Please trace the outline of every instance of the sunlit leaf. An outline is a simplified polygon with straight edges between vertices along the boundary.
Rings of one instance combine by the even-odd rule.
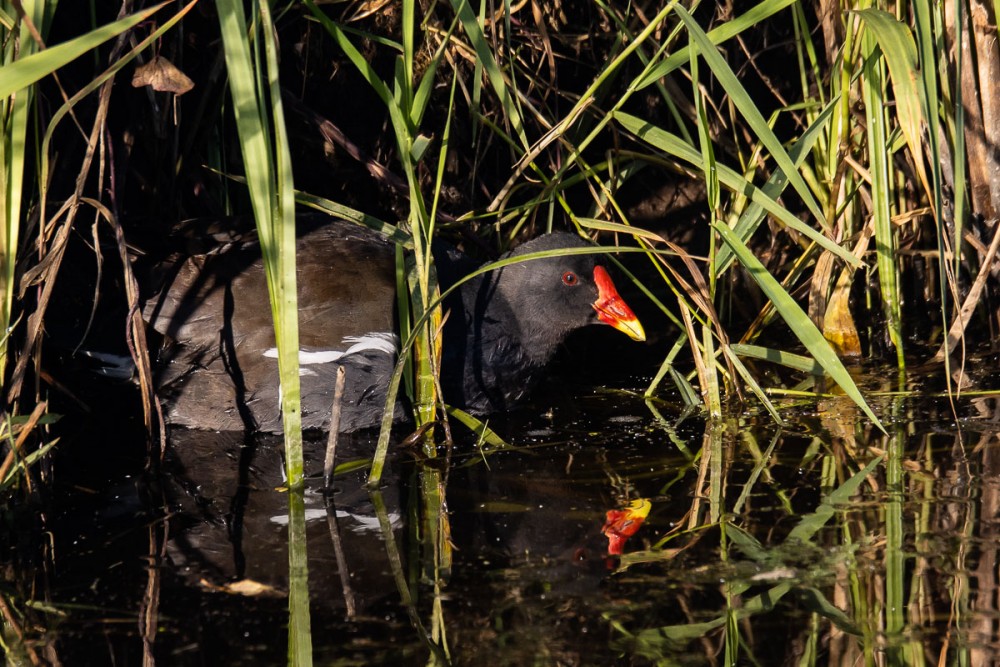
[[[855,358],[861,356],[861,343],[850,307],[851,277],[854,273],[844,270],[835,285],[827,305],[827,309],[823,319],[823,334],[841,357]]]
[[[712,71],[721,87],[741,114],[749,127],[770,153],[771,157],[784,172],[795,192],[800,196],[814,218],[826,227],[828,223],[812,192],[807,185],[779,139],[774,134],[753,99],[745,89],[737,76],[715,48],[711,41],[691,15],[679,5],[675,10],[684,23],[693,44],[697,45],[701,56]]]
[[[776,219],[787,226],[802,234],[853,266],[859,267],[861,263],[856,257],[820,232],[804,223],[776,201],[750,182],[742,175],[722,164],[717,163],[716,167],[720,183],[733,192],[743,194],[761,206]],[[688,163],[693,166],[700,166],[702,158],[700,153],[678,137],[638,117],[621,112],[615,112],[612,117],[627,130],[634,133],[652,146]]]
[[[928,185],[923,153],[923,144],[921,130],[924,118],[922,109],[926,106],[923,100],[923,88],[915,43],[910,29],[890,14],[878,8],[866,8],[857,12],[875,38],[888,64],[896,107],[896,116],[914,159],[910,162],[917,170],[926,189]]]
[[[815,360],[805,356],[762,346],[746,344],[734,344],[730,345],[734,352],[742,356],[773,362],[798,370],[817,375],[822,374],[823,368]]]
[[[859,406],[878,428],[886,430],[867,404],[852,378],[826,340],[809,317],[764,266],[731,230],[725,224],[716,224],[715,228],[722,238],[731,248],[739,261],[769,299],[795,334],[817,362],[855,403]]]

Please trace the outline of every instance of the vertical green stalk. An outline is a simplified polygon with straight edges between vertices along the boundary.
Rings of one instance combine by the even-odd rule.
[[[964,111],[961,85],[955,86],[949,93],[947,83],[938,81],[938,65],[946,60],[944,52],[940,52],[943,42],[935,31],[935,16],[940,20],[940,4],[928,0],[917,0],[912,3],[914,28],[922,91],[923,116],[928,126],[925,137],[932,178],[934,216],[940,234],[944,232],[941,160],[936,157],[941,155],[938,106],[938,100],[953,97],[954,144],[952,152],[954,199],[954,211],[955,235],[953,241],[955,250],[953,270],[957,276],[960,269],[963,225],[965,217],[966,163],[964,132]],[[955,49],[954,56],[956,82],[961,82],[965,58],[962,49]],[[964,25],[960,20],[955,22],[955,44],[961,44]],[[963,10],[960,1],[954,10],[959,17]],[[945,255],[939,238],[940,260],[944,261]],[[942,303],[946,303],[945,294],[942,292]]]
[[[698,50],[693,46],[689,48],[693,96],[696,108],[699,143],[702,159],[702,167],[705,178],[710,219],[709,278],[709,293],[708,298],[714,301],[717,276],[715,263],[716,251],[716,235],[714,228],[716,223],[720,197],[719,182],[709,125],[700,84],[698,64]],[[722,415],[718,376],[715,361],[714,343],[710,324],[703,324],[703,342],[704,364],[706,369],[705,378],[709,386],[701,388],[711,417],[717,420]]]
[[[848,179],[851,172],[844,168],[846,164],[844,159],[849,153],[851,129],[851,85],[853,61],[851,57],[855,47],[856,27],[859,21],[855,15],[849,13],[845,18],[845,38],[839,62],[839,77],[832,77],[834,85],[831,97],[836,103],[836,111],[829,125],[830,130],[827,142],[829,149],[826,156],[826,172],[831,181],[831,189],[826,212],[831,225],[835,225],[836,217],[841,200],[841,192],[846,192],[850,190]],[[849,234],[851,230],[845,227],[844,234]]]
[[[402,4],[402,55],[396,59],[392,83],[382,80],[340,27],[321,11],[312,0],[304,0],[305,5],[335,40],[346,56],[386,106],[396,142],[399,163],[408,184],[410,208],[405,225],[409,227],[413,248],[412,270],[398,285],[401,323],[425,321],[415,337],[412,350],[402,350],[401,359],[411,358],[415,377],[413,403],[418,426],[434,421],[438,404],[436,370],[440,344],[437,335],[441,319],[440,309],[425,319],[424,314],[437,297],[438,291],[431,247],[435,226],[434,215],[430,213],[422,191],[418,168],[432,141],[419,130],[428,103],[436,69],[444,54],[443,46],[437,51],[425,70],[419,83],[415,86],[416,16],[418,7],[415,0],[405,0]],[[388,446],[390,420],[385,417],[368,483],[378,484]],[[390,405],[394,397],[402,371],[398,371],[390,387]],[[409,340],[412,333],[404,328],[400,332],[402,340]],[[428,443],[426,450],[429,456],[433,454],[433,447]],[[439,185],[442,172],[439,168]]]
[[[24,88],[0,102],[0,208],[0,386],[2,386],[8,357],[7,346],[15,286],[15,269],[24,184],[25,150],[27,143],[27,128],[34,92],[34,85]],[[26,23],[22,19],[15,27],[18,33],[17,39],[0,30],[3,43],[2,64],[8,65],[37,51],[38,47]],[[55,2],[44,0],[22,0],[21,7],[35,29],[44,34],[46,17],[54,10]],[[9,16],[18,15],[14,3],[6,0],[0,5]]]
[[[260,238],[274,321],[281,383],[282,407],[286,447],[286,467],[290,489],[302,488],[301,413],[299,403],[297,294],[296,290],[294,188],[278,78],[277,52],[267,3],[254,3],[263,25],[253,40],[255,56],[251,58],[251,39],[242,4],[234,0],[217,0],[234,113],[244,161],[247,184]],[[263,42],[264,54],[259,53]]]
[[[392,524],[383,498],[380,491],[370,491],[369,497],[378,521],[383,543],[386,551],[387,561],[403,606],[417,634],[431,652],[428,662],[429,665],[446,665],[450,663],[446,648],[435,642],[432,635],[436,635],[436,631],[428,632],[420,616],[403,561],[394,533]],[[418,521],[410,521],[411,529]],[[409,513],[410,519],[414,518],[414,513]],[[416,565],[412,559],[409,564]],[[412,567],[410,573],[415,572]]]
[[[886,547],[885,551],[886,565],[886,615],[885,630],[889,647],[887,656],[889,664],[901,664],[918,665],[923,664],[923,652],[921,642],[904,636],[910,606],[906,598],[906,573],[907,569],[905,549],[904,510],[906,483],[903,464],[908,423],[912,420],[912,415],[906,415],[903,398],[895,398],[891,406],[895,426],[887,444],[886,467],[886,481],[887,501],[885,505]],[[919,600],[919,587],[911,586],[909,590],[910,600]],[[920,531],[917,535],[927,534]],[[911,619],[917,626],[918,621]]]
[[[423,503],[423,522],[425,529],[422,536],[425,553],[429,556],[423,559],[424,569],[423,576],[434,584],[434,594],[431,619],[431,640],[445,652],[449,651],[447,640],[447,625],[441,600],[441,582],[449,576],[452,565],[452,554],[450,540],[450,525],[447,518],[445,484],[445,479],[440,471],[427,469],[420,472]]]
[[[956,279],[961,270],[964,226],[969,183],[966,170],[968,158],[965,140],[965,108],[963,86],[964,68],[968,66],[964,48],[954,49],[954,85],[949,88],[944,71],[939,85],[937,63],[947,61],[939,46],[945,41],[939,37],[939,31],[943,32],[938,4],[922,0],[917,0],[913,5],[916,38],[919,50],[920,66],[925,91],[924,100],[924,113],[928,126],[927,136],[934,191],[934,216],[936,226],[940,280],[938,286],[941,304],[941,316],[945,330],[949,330],[949,295],[954,293],[947,283]],[[950,110],[952,114],[949,135],[954,138],[951,150],[953,206],[954,237],[951,241],[954,257],[950,273],[947,264],[946,222],[944,217],[942,183],[939,137],[940,122],[938,115],[937,100],[949,98],[953,100]],[[951,377],[951,363],[950,336],[945,336],[942,344],[944,351],[945,377]],[[960,18],[954,22],[953,44],[961,45],[964,39],[965,21]],[[965,2],[957,0],[952,10],[957,18],[965,16]]]
[[[386,410],[369,478],[370,487],[378,484],[387,454],[393,404],[407,359],[411,360],[413,377],[413,404],[418,428],[435,420],[439,398],[437,394],[440,345],[441,308],[437,305],[432,313],[428,311],[439,295],[432,251],[438,196],[443,178],[451,117],[449,113],[443,133],[433,200],[429,210],[422,189],[418,169],[432,142],[419,129],[429,102],[437,67],[444,54],[444,43],[428,64],[418,83],[415,78],[417,0],[403,0],[401,7],[401,31],[402,55],[396,59],[392,82],[381,80],[344,31],[317,8],[311,0],[304,3],[336,41],[347,57],[384,103],[394,132],[399,163],[408,184],[410,208],[406,221],[412,242],[412,263],[397,250],[397,301],[400,317],[400,340],[413,341],[411,349],[403,349],[389,388]],[[448,517],[446,510],[444,483],[439,473],[425,470],[421,475],[421,547],[425,556],[423,575],[434,581],[436,591],[442,575],[451,566]],[[436,599],[431,642],[434,652],[434,661],[447,662],[442,608]],[[430,458],[436,454],[432,431],[428,431],[424,444],[424,453]],[[451,96],[454,101],[455,82],[453,78]],[[400,582],[401,593],[406,583]]]
[[[863,54],[865,61],[862,91],[865,104],[868,149],[877,261],[882,300],[890,337],[896,349],[899,370],[905,370],[905,363],[901,325],[900,301],[897,280],[897,263],[895,234],[891,218],[890,204],[892,197],[890,170],[891,151],[887,138],[885,87],[886,83],[884,59],[871,57],[879,47],[870,30],[866,30],[863,37]]]
[[[728,434],[729,429],[727,425],[720,422],[711,426],[705,443],[710,449],[709,480],[709,499],[710,503],[709,520],[712,524],[721,523],[725,510],[726,482],[723,437]],[[725,531],[722,535],[723,541],[723,553],[725,553]]]
[[[859,567],[856,553],[858,545],[853,536],[852,521],[846,519],[840,526],[841,544],[847,548],[846,553],[852,554],[845,566],[849,599],[854,622],[861,633],[860,643],[861,647],[860,653],[865,656],[865,667],[874,667],[875,648],[879,634],[876,630],[874,618],[878,608],[872,604],[868,596],[868,582],[864,577],[872,574],[864,568]],[[826,456],[823,462],[821,488],[830,489],[836,485],[837,477],[837,462],[834,456]],[[863,520],[859,520],[856,532],[865,535],[868,531]]]
[[[312,665],[303,492],[304,485],[299,382],[294,192],[290,155],[282,107],[274,29],[267,1],[252,3],[256,18],[252,33],[248,27],[241,0],[216,0],[222,34],[229,84],[251,202],[257,223],[268,286],[277,345],[289,500],[289,558],[290,584],[289,663],[295,665]]]

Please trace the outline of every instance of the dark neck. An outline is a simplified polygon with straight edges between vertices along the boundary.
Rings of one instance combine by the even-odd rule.
[[[461,299],[452,299],[447,306],[451,311],[445,330],[445,354],[443,380],[446,400],[476,413],[482,413],[505,410],[526,396],[537,380],[539,370],[546,365],[555,351],[559,341],[524,330],[503,294],[496,288],[495,277],[488,275],[471,280],[461,291]]]

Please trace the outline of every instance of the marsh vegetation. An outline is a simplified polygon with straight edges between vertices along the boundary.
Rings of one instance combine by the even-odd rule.
[[[0,374],[4,404],[2,623],[7,654],[25,665],[100,660],[212,664],[285,656],[292,662],[472,663],[489,646],[501,664],[718,664],[979,664],[995,659],[996,555],[996,279],[1000,73],[996,7],[982,3],[785,1],[711,3],[287,1],[67,3],[0,0],[0,254]],[[451,408],[438,386],[444,313],[431,247],[442,240],[488,262],[527,238],[555,229],[571,230],[605,247],[646,330],[647,344],[629,350],[606,338],[572,339],[550,382],[526,409],[481,422]],[[216,441],[164,425],[154,389],[158,342],[141,317],[162,261],[221,238],[192,237],[190,219],[233,220],[254,220],[265,260],[281,373],[284,443],[250,435]],[[392,395],[381,431],[346,439],[331,494],[320,492],[321,451],[300,429],[294,219],[306,207],[370,227],[396,242],[400,356],[391,385],[412,407],[412,439],[392,427]],[[132,358],[129,381],[94,376],[122,354]],[[129,556],[109,564],[111,546]]]

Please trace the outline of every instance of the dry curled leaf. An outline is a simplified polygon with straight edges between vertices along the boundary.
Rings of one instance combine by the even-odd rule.
[[[133,76],[132,83],[133,87],[151,86],[155,90],[161,92],[170,92],[181,95],[191,90],[194,86],[193,81],[167,59],[161,56],[156,56],[146,64],[136,67]]]

